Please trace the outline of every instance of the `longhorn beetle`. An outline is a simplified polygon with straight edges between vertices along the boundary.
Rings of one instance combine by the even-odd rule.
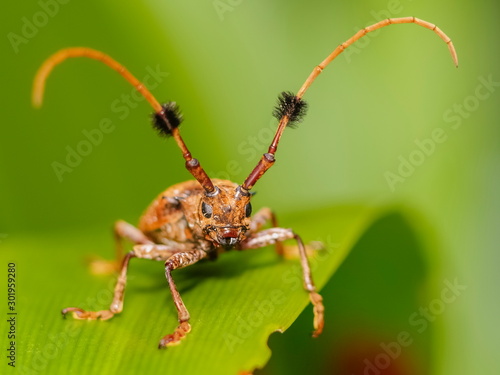
[[[35,77],[32,100],[35,107],[41,107],[46,80],[54,67],[68,58],[85,57],[100,61],[115,70],[139,91],[154,109],[153,124],[161,135],[173,138],[182,152],[186,167],[195,179],[174,185],[160,194],[146,210],[137,227],[120,220],[114,226],[117,249],[117,262],[121,261],[118,278],[112,302],[108,310],[96,311],[86,311],[80,308],[69,307],[62,310],[63,314],[71,313],[75,319],[102,320],[109,319],[122,311],[129,260],[135,257],[165,262],[165,273],[178,314],[178,326],[173,333],[162,337],[159,348],[179,344],[191,329],[189,322],[190,317],[172,277],[172,271],[191,265],[205,258],[214,259],[220,254],[230,249],[243,250],[259,248],[274,244],[278,253],[283,254],[282,241],[294,239],[297,243],[303,275],[304,288],[308,293],[314,309],[314,337],[321,334],[324,324],[324,308],[321,295],[317,292],[312,278],[305,247],[300,236],[291,229],[277,227],[276,215],[268,208],[262,208],[252,218],[251,191],[255,184],[274,163],[278,144],[286,127],[300,122],[306,112],[307,104],[302,98],[311,84],[326,67],[331,62],[350,45],[370,32],[392,24],[414,23],[435,32],[448,46],[454,63],[458,67],[457,55],[450,38],[434,24],[412,17],[386,19],[363,29],[341,44],[323,61],[315,67],[297,93],[282,92],[273,114],[279,121],[277,130],[267,152],[241,185],[225,180],[210,178],[201,166],[198,160],[192,157],[179,132],[182,117],[175,102],[171,102],[161,105],[144,85],[139,81],[123,66],[107,55],[94,49],[79,47],[60,50],[46,60],[39,69]],[[132,250],[123,256],[122,239],[130,240],[134,245]],[[261,230],[268,221],[273,228]]]

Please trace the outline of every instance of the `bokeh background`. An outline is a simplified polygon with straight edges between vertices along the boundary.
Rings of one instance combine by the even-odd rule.
[[[498,111],[500,76],[498,46],[500,41],[499,4],[495,1],[413,1],[407,0],[343,2],[335,1],[283,1],[213,0],[120,2],[120,1],[70,1],[56,3],[31,1],[4,4],[0,26],[3,37],[1,66],[3,89],[0,93],[3,123],[0,129],[0,230],[3,243],[20,236],[78,230],[90,236],[105,233],[118,217],[134,223],[147,204],[165,187],[189,178],[175,144],[154,137],[149,124],[147,103],[127,99],[132,89],[111,71],[91,61],[71,61],[58,68],[50,78],[44,107],[37,112],[29,105],[32,79],[40,63],[56,50],[70,46],[87,46],[102,50],[123,63],[138,77],[154,76],[152,91],[161,101],[177,100],[186,118],[182,130],[186,142],[211,176],[243,181],[267,146],[274,123],[270,115],[279,91],[297,90],[315,65],[359,28],[388,17],[415,16],[436,24],[451,37],[458,52],[460,68],[454,68],[445,44],[432,32],[414,25],[391,26],[354,45],[327,68],[304,97],[311,105],[305,121],[295,130],[286,132],[277,155],[278,163],[258,184],[257,206],[270,205],[279,213],[288,214],[352,201],[378,205],[400,203],[415,210],[433,233],[431,250],[422,256],[427,260],[431,292],[438,296],[445,280],[456,280],[467,289],[431,323],[440,332],[431,348],[434,352],[428,372],[435,374],[499,373],[497,356],[500,308],[498,301],[499,272],[498,227],[500,221],[499,136]],[[53,162],[65,164],[69,148],[74,150],[103,119],[111,119],[113,129],[69,170],[57,176]],[[286,367],[286,359],[297,355],[278,348],[273,373],[295,373]],[[378,264],[381,276],[392,269]],[[428,145],[427,154],[419,153],[420,145]]]

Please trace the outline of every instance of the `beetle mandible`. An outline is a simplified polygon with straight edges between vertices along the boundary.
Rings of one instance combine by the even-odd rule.
[[[127,239],[134,244],[132,251],[120,256],[119,274],[112,302],[108,310],[96,311],[86,311],[80,308],[70,307],[62,310],[62,314],[72,313],[75,319],[104,320],[109,319],[122,311],[129,260],[135,257],[165,262],[165,273],[178,315],[179,324],[173,333],[162,337],[159,348],[179,344],[191,329],[189,322],[190,316],[172,278],[172,270],[185,267],[207,258],[215,259],[219,254],[229,249],[243,250],[259,248],[274,244],[279,254],[284,252],[281,242],[292,239],[296,241],[303,274],[304,288],[308,293],[314,309],[314,338],[322,333],[324,322],[324,308],[321,295],[317,291],[313,281],[305,247],[300,236],[291,229],[277,227],[276,215],[268,208],[262,208],[252,218],[251,191],[255,184],[274,163],[278,144],[286,127],[301,122],[308,105],[302,98],[311,84],[326,67],[331,62],[350,45],[370,32],[392,24],[414,23],[435,32],[448,46],[454,63],[458,66],[457,54],[449,37],[435,25],[414,17],[386,19],[360,30],[348,40],[340,45],[323,61],[315,67],[297,93],[283,92],[273,113],[278,120],[278,128],[267,152],[261,158],[257,165],[241,185],[227,180],[211,179],[204,170],[197,159],[193,158],[179,132],[182,117],[175,102],[171,102],[161,105],[143,84],[139,81],[123,66],[107,55],[94,49],[79,47],[60,50],[46,60],[36,74],[33,91],[33,105],[38,108],[42,104],[45,82],[54,67],[68,58],[85,57],[100,61],[118,72],[142,94],[154,109],[153,124],[161,135],[174,138],[185,160],[185,166],[195,179],[172,186],[159,195],[147,209],[136,227],[123,221],[118,221],[114,228],[118,252],[122,255],[122,240]],[[273,228],[261,229],[266,223],[270,223]]]

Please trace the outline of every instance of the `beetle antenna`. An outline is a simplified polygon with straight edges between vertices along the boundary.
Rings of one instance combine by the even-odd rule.
[[[85,57],[99,61],[116,71],[141,93],[153,108],[154,110],[155,127],[160,130],[163,134],[167,133],[173,137],[181,151],[186,162],[186,168],[201,185],[208,194],[216,192],[216,190],[212,182],[202,167],[197,159],[193,158],[181,136],[178,127],[181,121],[181,117],[175,104],[169,103],[162,106],[145,86],[122,65],[109,56],[99,51],[90,48],[80,47],[74,47],[60,50],[48,58],[42,65],[36,73],[32,94],[32,103],[35,108],[39,108],[42,106],[46,80],[55,66],[70,58],[81,57]]]
[[[450,38],[435,25],[423,20],[413,17],[405,17],[401,18],[389,18],[362,29],[349,39],[340,45],[324,60],[319,65],[315,67],[299,90],[296,96],[291,93],[282,93],[279,99],[278,105],[273,113],[279,120],[278,128],[267,153],[264,154],[257,165],[247,178],[241,187],[248,192],[262,176],[275,162],[275,154],[279,142],[284,131],[287,126],[293,125],[301,120],[306,108],[306,103],[301,99],[309,87],[323,70],[340,54],[349,46],[370,32],[394,24],[413,23],[433,31],[447,44],[455,66],[458,67],[458,59],[456,51]]]

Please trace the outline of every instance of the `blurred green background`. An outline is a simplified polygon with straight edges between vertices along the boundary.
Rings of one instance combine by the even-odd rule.
[[[332,49],[363,27],[387,17],[415,16],[436,24],[451,37],[459,55],[460,68],[455,70],[445,44],[432,32],[414,25],[393,25],[360,41],[326,69],[304,97],[310,104],[307,119],[295,130],[285,132],[274,167],[256,186],[255,207],[271,206],[282,215],[352,202],[380,205],[400,203],[417,211],[431,234],[429,251],[422,255],[429,265],[430,292],[439,295],[444,280],[457,280],[468,289],[432,323],[440,333],[433,346],[432,374],[497,373],[498,319],[500,312],[497,288],[500,280],[497,230],[500,219],[498,164],[499,160],[498,89],[500,83],[498,1],[414,1],[406,0],[345,2],[325,1],[147,1],[130,5],[120,1],[68,1],[51,8],[36,1],[4,4],[0,27],[3,37],[1,65],[3,88],[0,94],[3,123],[0,135],[0,240],[6,244],[10,239],[76,230],[99,236],[108,232],[112,223],[119,218],[135,223],[144,208],[164,188],[189,178],[175,144],[156,138],[149,125],[150,108],[145,102],[127,101],[132,89],[119,77],[94,61],[68,61],[50,76],[43,109],[36,111],[29,105],[32,79],[42,61],[61,47],[86,46],[102,50],[124,64],[140,79],[156,70],[159,84],[151,91],[162,101],[177,100],[186,118],[181,131],[189,147],[211,176],[243,181],[269,143],[270,131],[276,125],[270,115],[279,91],[297,90],[310,72]],[[65,163],[69,148],[75,149],[104,118],[112,120],[113,129],[69,172],[56,176],[54,162]],[[401,176],[388,184],[388,173]],[[391,271],[378,264],[381,276]],[[284,350],[279,358],[293,357]],[[427,154],[418,151],[426,144]]]

